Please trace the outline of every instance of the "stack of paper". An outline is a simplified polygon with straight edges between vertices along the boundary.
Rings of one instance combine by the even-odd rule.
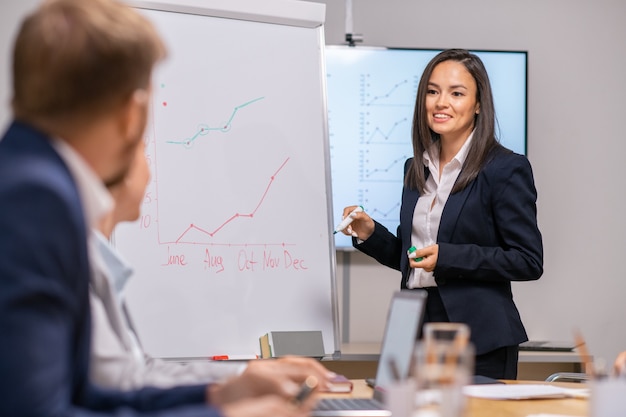
[[[589,388],[565,388],[557,386],[545,384],[485,384],[483,385],[469,385],[464,387],[463,391],[466,396],[488,399],[501,400],[529,399],[554,398],[589,398]]]

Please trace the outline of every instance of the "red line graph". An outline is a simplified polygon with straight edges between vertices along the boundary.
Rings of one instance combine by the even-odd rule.
[[[183,241],[184,237],[190,232],[195,230],[212,238],[216,234],[231,222],[241,218],[253,218],[256,213],[262,205],[270,190],[276,177],[285,166],[289,160],[289,156],[280,166],[271,177],[266,187],[255,208],[251,211],[247,213],[236,213],[234,214],[223,222],[216,228],[211,231],[207,230],[192,223],[179,237],[172,242],[164,242],[167,243],[194,243],[192,242],[187,242]]]

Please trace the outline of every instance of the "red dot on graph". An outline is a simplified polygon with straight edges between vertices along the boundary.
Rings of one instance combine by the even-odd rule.
[[[165,108],[167,106],[167,102],[163,102],[162,104]]]

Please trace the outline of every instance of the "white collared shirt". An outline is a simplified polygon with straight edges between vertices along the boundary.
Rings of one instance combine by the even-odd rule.
[[[444,166],[439,177],[439,150],[437,142],[431,146],[430,153],[426,150],[423,155],[424,165],[429,168],[430,174],[426,180],[424,192],[418,199],[413,216],[411,242],[416,248],[422,248],[437,243],[437,237],[442,213],[451,191],[464,164],[474,132],[472,132],[454,158]],[[431,287],[436,286],[433,272],[427,272],[420,268],[415,268],[410,271],[407,282],[407,288]]]
[[[90,373],[90,378],[99,385],[127,389],[132,388],[131,381],[134,374],[142,374],[145,369],[145,359],[143,351],[137,337],[125,316],[121,291],[131,276],[133,271],[120,255],[100,232],[94,229],[92,237],[93,245],[98,253],[94,255],[92,265],[92,274],[90,286],[90,299],[92,322],[92,339]]]

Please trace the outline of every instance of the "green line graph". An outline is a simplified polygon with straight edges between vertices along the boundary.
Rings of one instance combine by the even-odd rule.
[[[200,124],[196,133],[190,137],[182,140],[170,140],[165,142],[169,144],[180,145],[187,147],[191,147],[196,140],[200,137],[206,135],[212,131],[224,133],[228,132],[232,128],[232,123],[235,117],[240,110],[252,104],[264,99],[266,97],[259,97],[234,107],[230,116],[225,124],[218,126],[210,126],[206,124]]]

